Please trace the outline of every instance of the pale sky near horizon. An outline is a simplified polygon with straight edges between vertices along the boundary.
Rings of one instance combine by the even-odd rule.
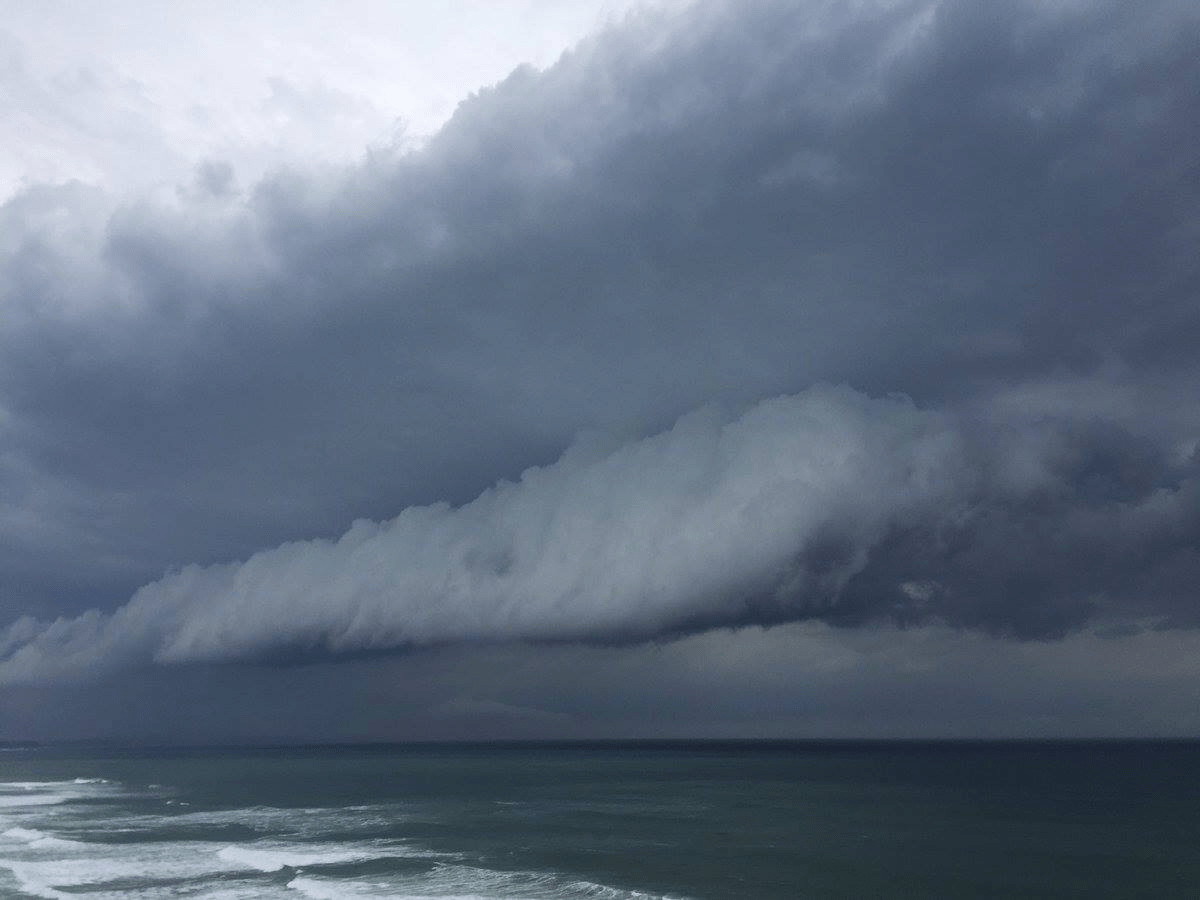
[[[654,0],[200,4],[125,0],[104,4],[8,2],[0,29],[0,737],[189,741],[440,737],[1200,735],[1200,177],[1200,10],[1186,0],[1043,2],[1031,0]]]

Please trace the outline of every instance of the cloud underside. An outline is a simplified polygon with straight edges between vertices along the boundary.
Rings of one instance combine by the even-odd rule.
[[[67,676],[127,664],[300,659],[464,642],[541,641],[632,643],[709,629],[819,619],[847,625],[883,619],[912,623],[936,621],[1032,636],[1057,635],[1094,617],[1129,626],[1185,614],[1200,561],[1190,540],[1199,506],[1194,465],[1173,468],[1127,435],[1091,433],[1092,423],[1060,422],[1025,431],[1018,448],[996,428],[918,409],[903,399],[872,399],[846,388],[817,387],[797,395],[763,401],[736,418],[709,407],[685,417],[666,433],[618,446],[599,438],[574,445],[559,461],[488,490],[467,505],[412,507],[385,523],[360,521],[338,539],[288,543],[235,564],[188,566],[144,587],[121,609],[47,623],[19,620],[5,633],[0,679],[10,682]],[[1100,451],[1108,468],[1128,470],[1126,483],[1088,481]]]
[[[1198,16],[1194,4],[902,2],[846,5],[702,2],[660,18],[634,17],[589,39],[543,73],[526,68],[463,102],[448,125],[419,152],[375,152],[354,167],[277,171],[246,190],[228,162],[208,159],[168,200],[116,198],[81,183],[28,186],[0,209],[0,619],[0,683],[76,677],[114,666],[211,661],[308,659],[467,642],[636,643],[717,629],[798,621],[936,623],[1025,638],[1059,636],[1084,625],[1115,629],[1200,626],[1200,380],[1196,245],[1200,233]]]

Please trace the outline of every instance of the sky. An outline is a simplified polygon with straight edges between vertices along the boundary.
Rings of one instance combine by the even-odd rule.
[[[597,737],[1200,737],[1200,122],[1200,9],[1188,1],[711,0],[413,3],[168,4],[123,0],[100,7],[12,0],[0,28],[0,740],[92,739],[164,743]]]

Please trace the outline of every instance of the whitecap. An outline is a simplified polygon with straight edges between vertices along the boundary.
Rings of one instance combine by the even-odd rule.
[[[40,839],[46,836],[45,833],[35,829],[29,829],[21,827],[14,827],[6,830],[0,836],[14,840],[28,842]]]
[[[0,866],[9,870],[12,874],[22,893],[51,900],[78,900],[70,895],[55,889],[31,876],[26,872],[24,867],[17,863],[7,860],[0,860]]]
[[[469,866],[440,864],[430,872],[417,876],[409,876],[393,882],[384,896],[409,900],[487,900],[491,898],[510,898],[524,900],[672,900],[666,896],[624,889],[587,881],[568,878],[556,873],[525,871],[507,872]],[[371,891],[356,896],[372,896]]]
[[[31,793],[24,795],[0,795],[0,808],[18,808],[22,807],[56,805],[66,802],[70,797],[57,794]]]
[[[86,850],[91,846],[85,843],[53,836],[39,830],[20,827],[14,827],[6,830],[0,836],[15,841],[22,842],[29,848],[37,850],[71,851]]]
[[[70,850],[85,850],[89,848],[89,845],[83,842],[50,836],[46,836],[34,841],[30,842],[29,846],[34,849],[41,850],[65,851]]]
[[[228,863],[264,872],[275,872],[287,868],[355,862],[395,855],[394,848],[382,853],[377,849],[358,848],[345,845],[326,847],[305,847],[295,844],[251,847],[240,845],[228,845],[217,852],[217,856]]]
[[[94,797],[111,792],[111,783],[103,779],[75,779],[62,781],[26,781],[0,782],[0,808],[11,809],[22,807],[56,805],[86,797]]]
[[[80,894],[99,900],[128,897],[132,891],[126,888],[105,890],[109,882],[127,883],[145,879],[151,880],[164,878],[199,879],[231,873],[229,865],[215,857],[210,846],[194,843],[169,843],[156,845],[85,845],[81,848],[48,848],[45,852],[34,846],[19,857],[0,858],[0,868],[7,868],[19,882],[22,891],[41,897],[79,899]],[[149,889],[145,893],[139,892],[135,896],[155,896]]]
[[[296,891],[312,900],[354,900],[354,898],[368,897],[374,894],[378,896],[375,886],[367,885],[353,886],[345,882],[304,876],[298,876],[287,883],[287,888]]]
[[[125,815],[108,820],[114,828],[159,828],[167,821],[174,826],[239,826],[253,830],[265,837],[314,839],[331,832],[392,826],[404,820],[404,816],[391,808],[380,806],[314,808],[283,808],[259,806],[217,810],[190,810],[177,800],[165,800],[163,804],[173,807],[168,818],[158,815]]]
[[[0,791],[10,790],[17,791],[42,791],[68,789],[90,785],[103,785],[112,784],[109,780],[101,778],[79,778],[53,781],[22,781],[0,782]]]

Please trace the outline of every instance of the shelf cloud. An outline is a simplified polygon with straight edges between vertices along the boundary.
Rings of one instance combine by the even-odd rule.
[[[465,505],[410,507],[388,522],[358,521],[339,539],[291,542],[236,563],[185,567],[141,588],[128,603],[110,614],[94,611],[48,623],[20,620],[4,634],[0,681],[20,681],[92,673],[112,665],[310,658],[468,642],[531,641],[634,643],[719,627],[775,624],[806,619],[936,621],[1046,637],[1087,621],[1093,613],[1165,617],[1200,569],[1186,537],[1196,525],[1196,473],[1168,485],[1171,468],[1125,436],[1067,426],[1020,437],[1022,459],[996,434],[985,445],[961,424],[897,398],[874,400],[846,388],[817,387],[798,395],[763,401],[734,419],[711,408],[692,413],[662,434],[616,446],[598,439],[577,444],[554,463],[493,487]]]

